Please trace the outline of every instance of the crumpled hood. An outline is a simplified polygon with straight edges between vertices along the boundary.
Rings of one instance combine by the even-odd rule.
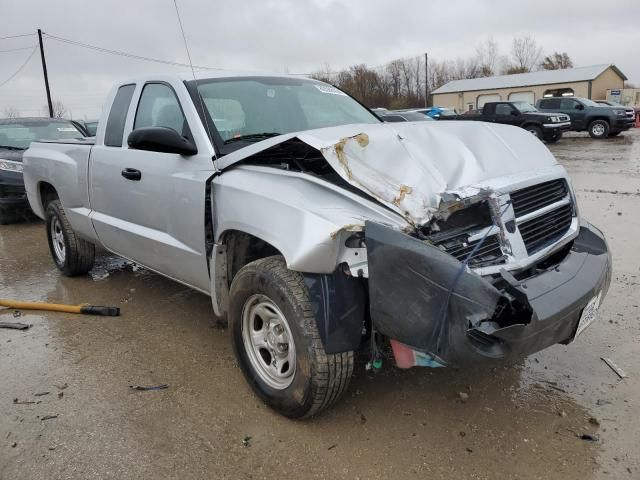
[[[557,164],[555,158],[539,140],[520,128],[477,122],[452,121],[448,122],[414,122],[387,124],[360,124],[326,128],[279,136],[246,147],[218,160],[218,168],[222,169],[267,148],[295,137],[320,151],[333,168],[348,182],[395,210],[415,226],[427,223],[438,208],[444,193],[469,192],[491,187],[487,182],[502,177],[547,169]]]

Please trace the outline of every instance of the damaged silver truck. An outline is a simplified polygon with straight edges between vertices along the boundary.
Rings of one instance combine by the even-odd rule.
[[[215,316],[227,319],[238,364],[255,393],[279,413],[295,418],[314,415],[333,404],[345,392],[354,368],[354,352],[369,345],[373,355],[392,351],[398,367],[459,365],[515,359],[558,343],[569,344],[594,318],[611,280],[611,259],[603,233],[580,217],[568,175],[543,144],[520,128],[476,122],[424,122],[383,124],[373,113],[336,87],[304,77],[228,75],[194,81],[170,76],[146,77],[121,84],[109,94],[95,139],[34,142],[24,156],[25,186],[33,212],[44,219],[52,258],[65,275],[82,275],[92,268],[96,245],[211,296]]]

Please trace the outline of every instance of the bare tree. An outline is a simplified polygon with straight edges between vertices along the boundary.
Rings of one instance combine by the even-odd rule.
[[[532,36],[515,37],[513,40],[510,60],[505,69],[504,73],[510,74],[513,73],[523,73],[533,71],[539,64],[542,53],[542,48],[540,47]]]
[[[16,118],[20,117],[20,113],[18,109],[15,107],[10,106],[12,107],[6,107],[3,111],[3,116],[6,118]]]
[[[53,111],[53,118],[64,118],[68,116],[69,112],[65,105],[64,105],[62,101],[58,100],[54,100],[52,103]],[[47,104],[43,108],[45,115],[49,116],[49,109]]]
[[[476,62],[479,69],[480,76],[486,77],[487,76],[495,76],[499,60],[499,53],[498,46],[492,37],[490,37],[476,47]]]
[[[553,70],[571,68],[573,67],[573,63],[571,59],[566,52],[555,52],[551,55],[545,56],[541,65],[543,69],[548,70]]]

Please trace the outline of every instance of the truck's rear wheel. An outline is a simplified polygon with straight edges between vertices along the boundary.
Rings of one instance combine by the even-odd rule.
[[[68,221],[60,200],[52,200],[47,206],[46,213],[46,223],[47,237],[50,251],[56,265],[63,274],[67,276],[74,276],[87,273],[94,266],[95,252],[95,246],[91,243],[77,236]]]
[[[610,128],[608,123],[604,120],[595,120],[589,124],[588,131],[589,135],[593,138],[599,139],[608,137]]]
[[[230,292],[229,325],[235,354],[245,377],[258,396],[271,408],[290,418],[309,417],[332,405],[347,389],[353,369],[354,361],[353,352],[326,354],[321,341],[303,277],[300,273],[288,270],[282,256],[274,256],[254,261],[241,269],[233,280]]]

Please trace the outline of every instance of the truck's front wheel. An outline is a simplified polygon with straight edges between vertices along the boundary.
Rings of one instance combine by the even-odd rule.
[[[321,341],[303,277],[300,273],[288,270],[282,256],[272,256],[252,262],[241,269],[233,280],[230,293],[229,323],[235,354],[246,379],[261,399],[273,409],[290,418],[309,417],[332,405],[346,390],[353,370],[354,360],[353,352],[326,354]]]
[[[67,218],[60,200],[53,200],[48,205],[46,211],[46,226],[48,242],[51,254],[57,266],[62,273],[67,276],[74,276],[87,273],[94,266],[95,250],[95,246],[91,243],[77,236],[73,230]]]
[[[599,139],[602,138],[607,138],[609,134],[610,128],[608,123],[604,120],[595,120],[589,124],[588,131],[589,135],[593,138]]]

